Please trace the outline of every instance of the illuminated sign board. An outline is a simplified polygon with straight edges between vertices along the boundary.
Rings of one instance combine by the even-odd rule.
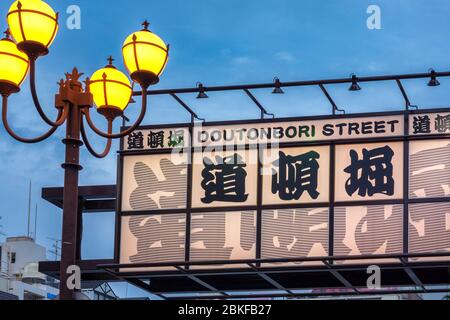
[[[122,141],[119,171],[119,196],[120,238],[118,244],[120,263],[145,263],[315,257],[445,252],[450,251],[450,110],[441,113],[434,110],[427,113],[414,112],[272,120],[212,123],[206,124],[142,127]]]

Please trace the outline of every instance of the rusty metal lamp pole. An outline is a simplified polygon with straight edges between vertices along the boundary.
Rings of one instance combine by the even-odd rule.
[[[144,22],[142,30],[132,34],[126,39],[122,49],[124,61],[132,80],[141,86],[142,96],[142,105],[139,117],[131,127],[119,133],[113,133],[113,123],[116,118],[122,116],[129,103],[132,93],[132,86],[128,77],[113,66],[113,59],[109,58],[108,66],[96,72],[82,83],[80,79],[82,75],[76,68],[59,82],[59,91],[56,95],[55,106],[58,112],[56,120],[52,121],[45,113],[39,101],[36,88],[36,59],[49,53],[48,49],[56,36],[58,29],[58,16],[49,5],[40,0],[18,0],[13,3],[7,15],[9,30],[5,32],[5,36],[0,42],[0,93],[2,97],[2,122],[9,135],[17,141],[28,144],[41,142],[53,135],[60,126],[67,125],[64,142],[65,148],[65,161],[62,165],[64,172],[64,193],[62,243],[62,254],[60,268],[60,300],[76,300],[76,290],[68,287],[68,266],[76,265],[79,258],[79,214],[78,183],[79,173],[82,169],[80,162],[80,149],[84,144],[92,155],[98,158],[105,158],[111,150],[112,139],[117,139],[127,136],[141,124],[147,109],[147,90],[150,85],[156,84],[167,63],[169,48],[159,37],[148,30],[149,22]],[[33,102],[38,113],[49,128],[47,132],[35,138],[24,138],[15,133],[8,123],[8,98],[18,92],[29,71],[30,87]],[[94,150],[88,139],[84,124],[85,120],[94,132],[107,140],[104,151],[99,153]],[[95,104],[98,112],[105,117],[109,129],[105,133],[97,128],[91,118],[90,111]]]

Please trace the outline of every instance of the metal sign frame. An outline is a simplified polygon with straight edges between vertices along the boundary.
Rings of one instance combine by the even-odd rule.
[[[330,146],[330,201],[323,203],[268,205],[262,205],[263,190],[263,178],[261,174],[262,164],[259,158],[258,170],[257,195],[258,202],[256,206],[250,206],[203,208],[192,208],[191,193],[193,167],[192,163],[194,153],[203,150],[192,146],[194,123],[169,125],[143,126],[137,130],[142,130],[168,128],[189,128],[191,135],[191,147],[183,149],[191,159],[188,165],[186,209],[168,209],[144,211],[124,212],[118,211],[116,217],[117,224],[116,229],[115,260],[119,262],[120,252],[120,221],[122,216],[145,215],[155,214],[159,215],[170,214],[186,214],[187,219],[186,228],[186,240],[185,257],[186,261],[190,261],[190,249],[191,215],[195,213],[208,213],[232,211],[256,211],[257,217],[256,243],[257,247],[255,261],[261,259],[262,214],[264,210],[294,209],[309,208],[329,208],[329,256],[334,257],[334,215],[336,207],[368,206],[373,205],[403,205],[403,226],[404,230],[403,241],[403,254],[408,255],[409,205],[425,203],[450,203],[450,197],[417,199],[411,199],[409,191],[409,164],[410,154],[409,149],[410,141],[443,139],[449,138],[450,134],[415,136],[411,136],[409,132],[410,126],[409,117],[413,115],[436,113],[450,113],[450,108],[443,108],[439,109],[431,109],[424,111],[411,111],[354,114],[345,116],[336,116],[300,117],[294,118],[239,121],[232,121],[205,123],[204,128],[228,125],[243,125],[257,123],[267,123],[296,121],[345,119],[361,117],[368,117],[403,116],[405,132],[403,137],[349,139],[311,142],[280,143],[280,148],[323,146],[324,145]],[[336,146],[350,143],[355,144],[375,142],[402,142],[404,147],[403,180],[404,191],[403,189],[404,198],[395,200],[367,200],[339,202],[335,202],[335,158]],[[119,167],[118,172],[118,199],[117,208],[122,208],[122,190],[120,186],[122,182],[124,157],[153,154],[166,154],[171,153],[173,149],[161,149],[159,150],[134,151],[120,151],[118,158]],[[124,143],[122,139],[121,148],[123,150]],[[257,150],[261,151],[260,146],[256,146]],[[245,149],[252,148],[249,144]],[[128,264],[125,268],[132,268]],[[157,265],[162,266],[166,264],[162,263]]]
[[[111,211],[114,200],[116,209],[115,260],[79,261],[84,280],[119,280],[127,281],[151,293],[157,294],[166,299],[212,299],[275,297],[301,297],[388,294],[406,293],[447,292],[450,282],[449,261],[414,262],[411,258],[448,258],[450,254],[427,253],[412,255],[408,254],[408,231],[404,234],[404,249],[402,254],[375,256],[330,257],[280,259],[270,260],[254,259],[243,261],[198,261],[194,262],[176,261],[169,263],[153,263],[138,265],[148,270],[143,272],[132,271],[137,265],[119,265],[121,201],[122,195],[119,187],[115,199],[110,194],[105,202],[102,198],[104,186],[89,188],[86,205],[90,212]],[[354,114],[346,115],[345,118],[375,116],[402,115],[405,122],[405,136],[382,139],[359,139],[281,144],[280,147],[286,147],[330,145],[332,158],[337,145],[350,143],[385,142],[404,142],[404,169],[408,174],[404,174],[404,199],[391,201],[368,201],[346,202],[344,205],[403,204],[404,230],[408,230],[408,211],[410,204],[427,203],[450,202],[450,197],[442,198],[410,199],[409,188],[409,174],[410,142],[418,140],[430,140],[450,138],[450,134],[441,135],[409,136],[409,115],[437,112],[450,112],[449,108],[415,110],[402,84],[402,80],[450,77],[450,72],[431,72],[426,73],[366,77],[288,82],[277,81],[273,83],[210,87],[154,90],[148,92],[148,96],[159,95],[169,95],[191,115],[191,123],[182,124],[147,126],[142,128],[160,129],[169,127],[188,128],[192,132],[195,120],[205,121],[177,95],[181,94],[234,91],[244,91],[261,111],[261,119],[255,120],[217,122],[205,123],[205,126],[213,126],[235,124],[245,124],[299,120],[332,119],[341,119],[339,112],[345,113],[334,101],[325,86],[337,84],[366,83],[384,81],[395,81],[404,98],[405,108],[403,112],[389,112]],[[332,116],[264,119],[267,114],[276,117],[269,113],[250,90],[294,87],[318,86],[331,105]],[[367,263],[347,265],[334,264],[340,260],[382,260],[388,257],[396,262],[381,265],[385,288],[391,286],[396,288],[368,292],[362,288],[366,285],[361,279],[366,277]],[[316,267],[281,267],[265,268],[261,266],[265,263],[274,262],[280,263],[293,261],[312,261],[321,264]],[[121,185],[123,170],[123,160],[125,156],[146,154],[150,152],[128,151],[118,153],[117,186]],[[188,266],[212,266],[232,264],[246,264],[249,268],[239,269],[192,270]],[[61,207],[62,199],[61,190],[45,189],[42,197]],[[40,271],[55,277],[59,276],[58,262],[46,262],[40,264]],[[330,183],[329,223],[330,235],[334,225],[334,187]],[[263,208],[261,204],[261,181],[258,190],[260,194],[256,208],[260,216]],[[193,209],[188,205],[189,210],[175,210],[190,215],[194,212],[202,212],[204,209]],[[335,159],[330,159],[330,182],[333,178]],[[309,288],[340,288],[343,290],[328,290],[304,291]],[[174,271],[156,271],[161,266],[171,266]],[[296,205],[271,206],[270,208],[289,207],[300,208]],[[330,237],[330,253],[333,253],[333,237]],[[150,153],[168,153],[170,150],[158,150]],[[188,176],[188,183],[192,182],[192,168]],[[169,214],[175,211],[167,210],[157,214]],[[258,223],[258,234],[261,234],[261,223]],[[134,92],[132,96],[140,96],[141,92]],[[86,201],[82,195],[80,202]],[[233,206],[233,211],[240,209]]]

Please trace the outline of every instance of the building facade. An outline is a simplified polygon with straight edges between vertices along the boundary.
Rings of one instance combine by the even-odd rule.
[[[38,263],[41,261],[47,261],[46,248],[35,243],[34,239],[27,237],[13,237],[7,239],[5,243],[0,244],[0,292],[2,292],[0,299],[12,296],[20,300],[50,300],[54,299],[58,296],[59,291],[55,282],[38,272]]]

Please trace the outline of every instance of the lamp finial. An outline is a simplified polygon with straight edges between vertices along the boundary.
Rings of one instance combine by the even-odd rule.
[[[144,30],[148,30],[148,29],[150,25],[151,24],[147,21],[149,20],[145,20],[142,24],[142,25],[144,28]]]
[[[111,56],[109,56],[107,60],[109,64],[109,66],[113,66],[113,62],[116,60]]]

